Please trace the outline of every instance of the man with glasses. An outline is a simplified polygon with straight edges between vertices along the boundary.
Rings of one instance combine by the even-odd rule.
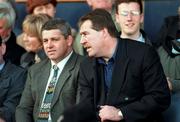
[[[115,6],[116,10],[116,20],[119,25],[121,28],[121,32],[120,37],[123,38],[127,38],[141,42],[151,45],[152,45],[151,41],[148,39],[145,33],[142,29],[140,29],[144,19],[143,11],[143,7],[142,2],[141,0],[116,0]]]

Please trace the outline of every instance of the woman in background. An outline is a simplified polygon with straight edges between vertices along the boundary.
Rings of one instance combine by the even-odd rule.
[[[44,23],[48,21],[51,17],[45,14],[40,14],[36,15],[27,15],[24,21],[23,22],[23,32],[24,34],[23,39],[24,43],[24,47],[27,52],[21,57],[21,62],[20,62],[22,67],[27,68],[33,64],[39,62],[44,59],[46,58],[46,56],[43,49],[42,45],[41,34],[41,29]]]

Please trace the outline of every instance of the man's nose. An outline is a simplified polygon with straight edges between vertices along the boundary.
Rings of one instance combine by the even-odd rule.
[[[127,18],[128,20],[132,20],[132,14],[130,13],[128,13]]]
[[[52,47],[52,41],[48,40],[47,45],[48,48]]]
[[[87,42],[87,38],[86,37],[82,35],[81,38],[80,43],[83,44],[86,42]]]

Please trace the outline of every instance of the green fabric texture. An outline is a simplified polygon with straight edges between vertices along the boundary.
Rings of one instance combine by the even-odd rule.
[[[173,92],[176,92],[180,90],[180,55],[177,56],[173,58],[169,56],[167,52],[165,51],[163,47],[159,47],[158,50],[157,50],[160,57],[161,62],[165,73],[166,77],[169,77],[171,79],[172,83]]]

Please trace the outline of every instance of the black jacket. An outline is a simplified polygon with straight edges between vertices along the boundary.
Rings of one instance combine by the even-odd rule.
[[[119,108],[122,112],[124,119],[125,120],[121,122],[162,122],[161,112],[167,109],[170,104],[170,93],[164,73],[157,53],[152,46],[146,45],[140,42],[134,41],[127,39],[120,39],[118,45],[112,77],[111,86],[108,93],[106,99],[105,97],[103,80],[104,78],[103,74],[103,70],[100,64],[98,64],[96,58],[88,58],[81,63],[79,77],[78,81],[80,85],[80,102],[85,100],[89,100],[93,104],[95,109],[96,109],[98,105],[110,105]]]
[[[11,62],[7,62],[0,73],[0,107],[0,111],[4,116],[4,117],[6,120],[6,122],[15,122],[15,113],[16,107],[19,103],[21,96],[21,94],[24,88],[24,86],[26,79],[26,71],[23,69],[10,63]]]
[[[178,39],[177,38],[177,34],[178,30],[180,35],[180,27],[179,20],[180,22],[179,16],[168,16],[170,17],[166,17],[158,35],[158,39],[155,41],[157,42],[156,47],[158,47],[162,45],[163,47],[166,51],[171,57],[174,57],[179,54],[174,54],[172,51],[172,47],[176,48],[178,49],[176,50],[180,52],[180,50],[173,41],[174,40]]]
[[[6,60],[10,60],[13,64],[20,65],[20,59],[23,53],[25,53],[25,50],[21,47],[18,45],[17,45],[16,41],[16,37],[14,33],[12,32],[11,31],[11,35],[9,39],[7,40],[6,45],[6,52],[4,56],[4,57]]]

